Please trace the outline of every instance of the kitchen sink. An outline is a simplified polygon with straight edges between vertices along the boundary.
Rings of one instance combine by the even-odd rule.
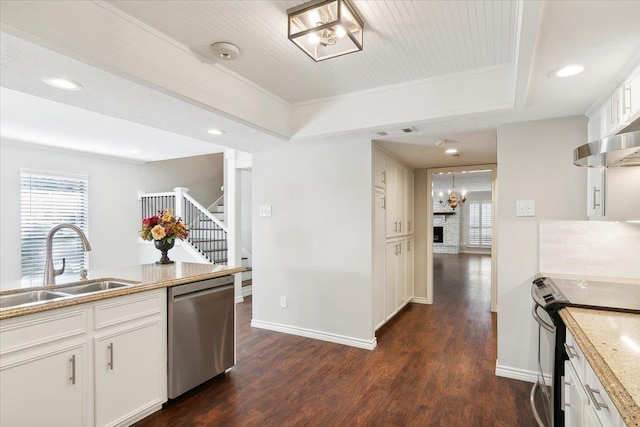
[[[104,281],[99,281],[68,286],[62,287],[56,290],[59,292],[71,295],[77,295],[119,288],[128,287],[132,284],[113,280],[102,280]]]
[[[40,290],[42,291],[35,291],[21,292],[19,293],[0,296],[0,308],[10,307],[25,304],[50,300],[67,296],[66,294]]]

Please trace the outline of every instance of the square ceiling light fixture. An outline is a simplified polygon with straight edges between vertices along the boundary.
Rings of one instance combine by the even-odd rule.
[[[287,10],[288,20],[288,38],[300,48],[316,62],[354,52],[361,51],[363,47],[363,22],[352,5],[346,0],[314,0]]]

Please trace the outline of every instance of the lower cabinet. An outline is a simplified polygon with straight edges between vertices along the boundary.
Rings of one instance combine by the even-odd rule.
[[[384,297],[383,299],[384,313],[385,322],[395,315],[413,296],[413,238],[408,238],[386,243],[385,262]]]
[[[624,427],[625,423],[588,362],[584,359],[584,355],[569,332],[567,330],[567,343],[569,360],[565,362],[565,381],[564,398],[565,424],[568,427]]]
[[[61,345],[57,344],[41,346],[38,351],[28,353],[11,361],[3,361],[0,371],[0,425],[5,426],[86,426],[87,388],[87,379],[85,375],[87,348],[86,343],[68,343]]]
[[[4,320],[0,326],[0,426],[104,426],[129,425],[156,410],[167,400],[166,335],[166,289],[161,289]]]

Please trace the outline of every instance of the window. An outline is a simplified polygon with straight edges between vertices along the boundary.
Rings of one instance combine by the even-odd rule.
[[[46,238],[50,229],[61,223],[72,223],[81,228],[86,234],[88,227],[88,177],[84,176],[64,175],[38,171],[21,170],[21,278],[41,278],[44,273],[46,244]],[[70,230],[63,229],[56,233],[53,244],[53,256],[55,268],[60,268],[65,257],[66,265],[64,275],[78,275],[80,270],[87,267],[87,255],[82,249],[82,243],[76,233]]]
[[[492,207],[491,202],[477,201],[471,201],[469,204],[469,225],[468,246],[491,246],[492,242]]]

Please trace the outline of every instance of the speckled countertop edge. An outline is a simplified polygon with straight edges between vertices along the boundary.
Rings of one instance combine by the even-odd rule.
[[[570,307],[560,310],[560,315],[568,329],[580,347],[590,365],[617,409],[627,426],[640,426],[640,408],[637,403],[627,391],[607,362],[601,355],[571,314],[571,310],[590,310],[588,309]]]
[[[183,277],[152,280],[146,280],[143,276],[141,281],[126,277],[128,274],[112,274],[100,277],[101,280],[114,278],[131,283],[133,286],[104,291],[71,296],[36,304],[12,307],[0,310],[0,320],[12,318],[71,306],[106,299],[174,286],[197,281],[210,279],[247,271],[246,267],[235,267],[209,271],[200,271]],[[0,295],[5,295],[27,291],[42,290],[57,290],[61,286],[47,287],[40,286],[26,289],[3,291]],[[97,279],[90,278],[89,282]]]

